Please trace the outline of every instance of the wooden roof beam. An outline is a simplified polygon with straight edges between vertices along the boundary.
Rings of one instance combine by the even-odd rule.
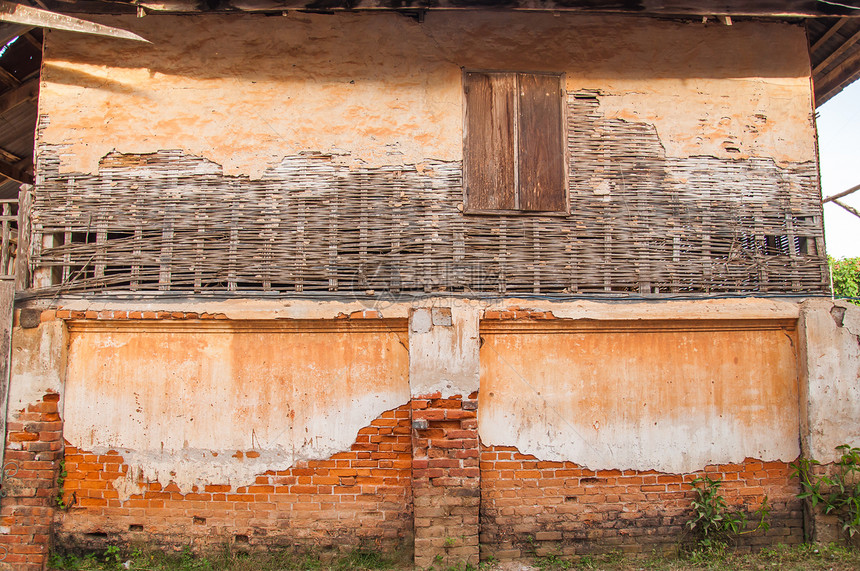
[[[859,190],[860,190],[860,184],[857,185],[847,190],[823,199],[821,203],[826,203],[843,197],[851,194]]]
[[[217,0],[215,8],[206,9],[199,0],[139,0],[132,4],[154,11],[183,13],[190,12],[242,10],[251,12],[258,11],[306,10],[311,11],[396,10],[402,11],[495,9],[541,11],[624,13],[652,15],[712,17],[716,16],[789,17],[835,17],[860,15],[848,5],[826,4],[819,0],[783,0],[779,2],[770,2],[743,0],[639,0],[635,2],[619,2],[615,0],[500,0],[494,3],[483,0],[356,0]],[[74,4],[70,4],[70,9],[74,11]]]
[[[833,36],[844,24],[848,22],[849,18],[847,17],[842,17],[832,26],[811,46],[809,50],[810,54],[812,54]]]
[[[839,90],[856,75],[856,71],[860,68],[860,51],[857,51],[824,75],[814,77],[814,83],[816,99],[816,106],[819,106],[825,102],[831,97],[831,93]]]
[[[28,26],[13,24],[8,24],[4,25],[0,24],[0,47],[4,46],[11,40],[28,32],[32,29],[32,26]]]
[[[837,205],[841,207],[850,213],[860,218],[860,211],[838,200],[833,200],[832,202]]]
[[[14,75],[7,70],[0,64],[0,82],[8,86],[13,88],[18,87],[21,83]]]
[[[32,46],[38,50],[42,50],[42,42],[37,38],[33,35],[32,29],[26,33],[21,35],[21,39],[25,40]]]
[[[34,101],[38,97],[39,81],[37,77],[26,81],[16,88],[0,94],[0,115],[26,102]]]
[[[832,62],[848,50],[856,43],[860,40],[860,31],[859,31],[849,38],[838,48],[822,61],[813,68],[813,74],[816,74],[827,67]]]
[[[22,158],[0,147],[0,160],[4,160],[11,163],[15,163],[22,160]]]
[[[126,30],[91,22],[74,17],[28,6],[0,0],[0,21],[19,24],[27,26],[48,28],[139,41],[150,43],[144,38]]]
[[[33,183],[33,176],[23,168],[17,164],[11,164],[4,160],[0,160],[0,175],[6,178],[17,182],[29,184]],[[20,162],[30,162],[25,160]]]

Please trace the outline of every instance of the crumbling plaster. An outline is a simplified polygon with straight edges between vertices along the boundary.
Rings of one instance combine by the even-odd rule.
[[[791,460],[799,454],[798,435],[812,456],[823,461],[834,460],[835,445],[859,441],[860,311],[845,302],[762,299],[614,302],[519,299],[482,300],[436,297],[412,302],[321,302],[304,299],[212,301],[113,301],[59,300],[60,307],[75,311],[182,311],[218,315],[217,320],[69,320],[45,320],[35,329],[14,328],[10,411],[21,410],[48,392],[61,392],[66,441],[85,451],[119,450],[130,467],[129,477],[114,484],[126,497],[143,480],[176,481],[184,491],[200,483],[248,484],[259,473],[349,449],[358,431],[379,415],[421,394],[465,395],[480,387],[480,434],[484,444],[514,446],[541,459],[573,461],[592,468],[630,468],[683,472],[748,458]],[[485,313],[519,310],[541,311],[546,319],[520,321],[524,334],[502,335],[478,329]],[[576,332],[575,328],[609,321],[630,329],[610,334]],[[750,322],[791,323],[800,320],[797,334],[781,329],[749,330]],[[662,320],[670,330],[637,339],[637,326]],[[715,332],[695,330],[703,320],[723,325]],[[571,326],[570,333],[539,333],[539,329]],[[390,331],[384,325],[397,317],[401,325]],[[650,411],[638,414],[637,397]],[[601,377],[611,385],[591,386]],[[364,327],[377,333],[347,332]],[[576,351],[589,358],[569,360]]]
[[[55,320],[41,322],[36,328],[24,328],[17,326],[13,328],[12,341],[11,370],[8,409],[10,414],[25,410],[28,406],[42,401],[45,394],[51,393],[62,394],[64,390],[67,359],[68,337],[63,322]],[[59,404],[61,415],[63,401],[61,397]]]
[[[520,452],[553,461],[572,461],[592,469],[629,469],[681,473],[693,472],[711,464],[741,463],[746,459],[793,461],[799,455],[798,382],[794,320],[713,323],[676,321],[580,322],[562,323],[554,320],[529,323],[502,323],[482,331],[479,433],[484,445],[515,445]]]
[[[308,323],[249,322],[241,323],[220,320],[207,322],[121,321],[71,322],[68,372],[66,381],[64,438],[78,449],[95,452],[118,451],[129,466],[127,477],[115,482],[115,488],[126,498],[141,481],[175,482],[184,493],[203,483],[246,485],[267,470],[287,469],[300,460],[325,459],[340,451],[349,450],[359,430],[386,411],[409,402],[407,349],[400,336],[405,332],[388,321]]]
[[[476,306],[462,305],[431,307],[426,306],[414,308],[411,313],[409,342],[410,358],[410,387],[412,395],[416,397],[438,393],[444,397],[459,395],[464,398],[479,390],[479,329],[480,309]]]
[[[343,301],[308,299],[267,299],[204,300],[191,298],[170,300],[98,300],[75,298],[59,298],[58,306],[66,310],[99,312],[109,310],[206,313],[220,315],[231,320],[302,319],[329,319],[371,311],[384,318],[406,318],[413,308],[447,307],[478,311],[496,311],[517,308],[551,312],[556,318],[579,319],[784,319],[798,319],[801,306],[795,301],[771,298],[753,298],[682,300],[655,299],[651,301],[594,301],[590,300],[556,301],[547,299],[508,297],[504,298],[472,299],[461,297],[446,297],[437,295],[413,299],[405,295],[399,300],[392,294],[379,301],[372,298]]]
[[[476,392],[481,371],[479,325],[484,312],[526,309],[544,312],[550,321],[599,322],[610,319],[630,323],[658,320],[695,323],[704,320],[797,320],[800,308],[795,302],[767,299],[633,302],[551,301],[530,299],[477,300],[436,297],[412,302],[320,302],[312,300],[158,301],[114,301],[60,300],[63,309],[101,315],[109,311],[190,312],[226,317],[205,324],[191,320],[73,321],[66,407],[66,439],[83,450],[118,449],[132,468],[129,480],[115,483],[118,490],[131,494],[140,479],[175,480],[185,489],[200,482],[247,484],[256,473],[291,466],[298,459],[323,458],[350,447],[357,431],[380,413],[418,396],[439,392],[442,397]],[[705,413],[696,420],[698,432],[689,430],[691,418],[657,414],[659,427],[619,426],[611,436],[613,455],[596,455],[572,442],[562,443],[558,437],[579,414],[557,418],[534,409],[527,390],[515,390],[515,402],[493,400],[494,384],[517,381],[500,374],[481,379],[481,434],[486,444],[513,445],[540,458],[572,460],[592,467],[684,470],[751,457],[796,457],[797,428],[790,437],[792,419],[786,417],[754,438],[733,428],[735,419],[718,407],[700,407]],[[375,348],[347,356],[304,350],[287,336],[271,334],[300,320],[338,322],[380,322],[375,317],[409,319],[409,328],[370,345],[390,347],[395,352],[377,356]],[[394,355],[394,362],[376,363],[381,375],[349,374],[352,384],[339,381],[352,358],[358,368]],[[647,455],[649,447],[625,447],[636,434],[676,450],[679,454]],[[547,366],[546,349],[542,343],[510,358]],[[343,347],[345,334],[315,333],[318,347]],[[293,410],[296,414],[290,438],[269,434]],[[573,367],[549,368],[547,375],[559,381],[569,380]],[[239,411],[235,417],[215,415],[225,403]],[[601,361],[612,362],[611,344],[603,346]],[[563,407],[574,393],[568,388],[557,395]],[[736,398],[757,398],[752,384]],[[243,330],[241,323],[257,323],[258,333]],[[792,399],[789,388],[772,398]],[[741,349],[756,340],[740,336]],[[389,378],[378,387],[366,379]],[[775,420],[764,414],[754,426]],[[307,440],[291,438],[307,428]],[[171,387],[186,387],[166,399]],[[510,418],[497,417],[502,408]],[[604,422],[604,435],[613,430]],[[517,419],[530,419],[525,427]]]
[[[605,116],[653,124],[669,157],[711,155],[722,158],[770,157],[781,163],[815,161],[808,55],[803,27],[780,22],[749,21],[727,26],[632,17],[525,13],[429,12],[423,24],[395,14],[289,14],[284,16],[149,16],[141,19],[104,17],[110,24],[131,29],[153,41],[150,45],[51,31],[47,33],[39,109],[43,122],[38,143],[59,147],[63,172],[96,172],[100,159],[113,149],[123,153],[145,153],[163,149],[180,149],[223,165],[225,174],[258,176],[285,157],[302,152],[331,153],[350,164],[418,164],[427,159],[454,161],[462,159],[462,68],[564,71],[567,91],[597,91]]]
[[[809,300],[803,304],[801,313],[802,385],[806,388],[801,408],[804,454],[823,463],[835,462],[841,454],[835,447],[845,444],[860,447],[860,307],[845,301]]]

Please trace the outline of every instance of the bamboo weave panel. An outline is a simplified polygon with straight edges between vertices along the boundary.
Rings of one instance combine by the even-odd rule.
[[[349,168],[323,155],[289,156],[258,180],[223,175],[220,166],[176,150],[145,155],[108,155],[96,175],[59,173],[59,149],[42,145],[33,207],[31,269],[53,267],[57,283],[43,291],[150,290],[185,292],[361,292],[365,291],[527,293],[647,292],[652,293],[823,293],[828,287],[816,169],[813,163],[778,166],[770,159],[723,160],[710,157],[667,158],[653,126],[603,118],[597,98],[585,93],[567,96],[570,216],[463,215],[462,164],[429,160],[421,165]]]

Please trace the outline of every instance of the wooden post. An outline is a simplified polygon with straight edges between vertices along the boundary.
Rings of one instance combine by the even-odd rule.
[[[2,435],[4,445],[0,447],[0,470],[3,470],[5,453],[5,441],[10,381],[10,368],[11,346],[15,285],[15,281],[11,279],[1,279],[0,284],[0,435]]]
[[[16,266],[15,275],[15,290],[20,291],[25,290],[29,286],[30,258],[29,245],[30,247],[30,207],[32,199],[32,190],[30,185],[22,185],[19,194],[18,223],[18,242],[15,262]]]

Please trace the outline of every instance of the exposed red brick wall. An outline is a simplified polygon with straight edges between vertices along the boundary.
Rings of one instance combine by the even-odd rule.
[[[413,398],[413,487],[415,510],[415,564],[420,567],[430,566],[438,555],[445,564],[471,563],[477,565],[479,558],[478,540],[480,495],[479,446],[477,432],[477,394],[464,399],[460,396],[443,399],[439,393]]]
[[[147,490],[122,502],[111,482],[129,471],[121,455],[115,452],[97,455],[70,447],[66,449],[65,497],[71,508],[58,514],[55,525],[57,541],[67,547],[101,548],[108,543],[142,540],[162,546],[196,546],[219,545],[229,542],[252,545],[289,545],[348,548],[370,543],[383,548],[394,548],[412,541],[411,447],[410,407],[405,405],[385,413],[361,430],[350,451],[336,454],[327,460],[301,462],[287,470],[260,474],[253,485],[238,487],[214,484],[182,494],[176,484],[146,483]]]
[[[482,556],[503,559],[534,555],[575,555],[619,550],[632,553],[674,548],[683,539],[694,540],[685,527],[692,514],[690,503],[694,496],[689,483],[698,476],[704,475],[724,481],[723,494],[732,509],[756,510],[766,494],[772,510],[768,518],[772,530],[743,536],[738,540],[741,548],[778,542],[794,544],[803,542],[803,517],[797,480],[790,478],[789,464],[782,462],[763,462],[748,458],[744,463],[705,467],[705,471],[682,475],[630,470],[588,470],[570,462],[547,462],[519,453],[515,447],[481,447],[481,530]]]
[[[675,475],[649,471],[589,470],[568,462],[544,462],[509,447],[478,447],[476,400],[429,395],[388,412],[361,430],[351,450],[321,461],[303,462],[288,470],[260,474],[253,486],[210,485],[183,495],[175,485],[146,484],[147,490],[122,502],[111,482],[129,471],[120,453],[97,455],[67,447],[64,501],[72,506],[66,511],[56,510],[56,479],[61,450],[61,424],[57,409],[58,395],[48,394],[43,401],[11,416],[7,438],[7,462],[14,462],[18,470],[5,479],[0,519],[9,532],[0,533],[0,543],[8,552],[0,568],[33,571],[44,568],[54,514],[56,539],[64,546],[104,549],[104,545],[144,539],[166,547],[186,545],[205,546],[229,542],[261,546],[282,544],[347,548],[367,542],[387,548],[411,542],[414,521],[416,563],[426,567],[438,554],[451,563],[477,560],[479,526],[482,556],[500,559],[552,554],[569,555],[615,550],[638,552],[674,548],[680,540],[693,539],[686,530],[693,493],[688,483],[703,473],[725,482],[724,495],[732,506],[755,510],[766,493],[771,505],[771,532],[746,535],[739,542],[741,548],[778,542],[799,543],[803,538],[801,503],[795,496],[800,490],[786,463],[747,460],[743,463],[707,467],[703,472]]]
[[[28,406],[26,410],[11,413],[7,423],[5,461],[6,476],[3,481],[5,496],[0,501],[0,555],[6,554],[0,562],[0,569],[12,569],[18,571],[40,571],[46,563],[50,540],[51,524],[56,503],[56,478],[62,451],[62,424],[58,411],[59,394],[46,394],[42,401]]]

